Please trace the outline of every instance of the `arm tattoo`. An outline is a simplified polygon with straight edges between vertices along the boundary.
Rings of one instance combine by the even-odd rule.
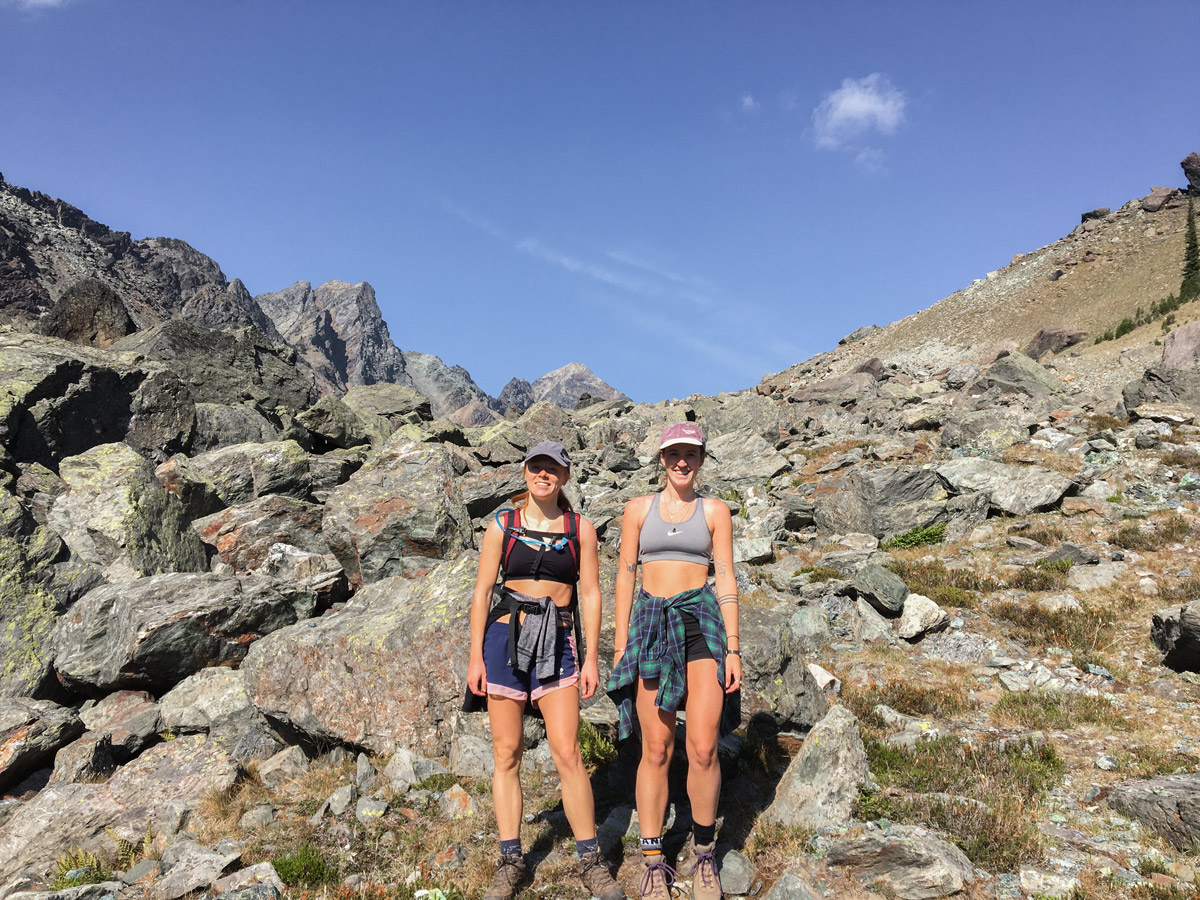
[[[625,571],[631,574],[635,574],[637,567],[637,563],[635,562],[625,564]]]
[[[738,600],[736,596],[731,596],[718,601],[718,606],[733,605],[738,605]]]
[[[718,576],[722,577],[726,576],[727,572],[726,564],[723,561],[715,563],[714,568],[715,568],[715,572]]]

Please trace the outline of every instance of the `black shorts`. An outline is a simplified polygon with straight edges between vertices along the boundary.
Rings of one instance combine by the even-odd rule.
[[[687,661],[702,659],[710,659],[714,658],[701,631],[698,620],[695,616],[688,612],[680,610],[679,614],[684,624],[685,644],[685,655]]]

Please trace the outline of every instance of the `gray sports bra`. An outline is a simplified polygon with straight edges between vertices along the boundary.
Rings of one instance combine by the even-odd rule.
[[[656,493],[653,497],[639,535],[639,561],[643,563],[661,560],[674,560],[697,563],[707,566],[711,556],[712,540],[703,511],[703,499],[698,497],[691,516],[682,522],[673,524],[665,521],[659,511],[660,493]]]

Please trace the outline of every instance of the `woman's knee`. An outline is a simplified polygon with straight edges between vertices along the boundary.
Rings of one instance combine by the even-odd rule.
[[[642,757],[643,762],[655,767],[665,767],[670,763],[674,741],[670,740],[643,740]]]
[[[705,739],[687,740],[687,750],[689,765],[695,767],[707,769],[717,765],[717,744],[715,740]]]
[[[521,741],[514,744],[493,744],[493,756],[495,771],[500,772],[506,772],[519,769],[522,757],[523,747]]]

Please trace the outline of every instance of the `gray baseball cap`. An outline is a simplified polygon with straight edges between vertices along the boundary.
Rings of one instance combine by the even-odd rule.
[[[546,440],[538,443],[529,450],[524,459],[525,464],[539,456],[546,456],[563,466],[569,469],[571,465],[571,461],[565,446],[557,441]]]

